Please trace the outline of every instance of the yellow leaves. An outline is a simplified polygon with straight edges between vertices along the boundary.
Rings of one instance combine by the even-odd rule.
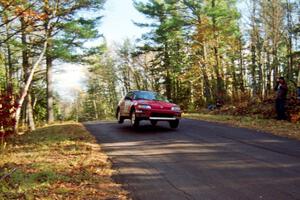
[[[27,23],[31,24],[37,21],[42,21],[46,19],[47,19],[48,15],[45,13],[41,13],[34,10],[30,8],[24,8],[21,6],[17,6],[15,10],[15,15],[18,16],[19,16],[24,19]]]
[[[9,0],[0,0],[0,5],[4,7],[8,7],[11,3],[11,1]]]
[[[196,26],[196,32],[194,36],[193,35],[194,40],[201,42],[204,42],[209,40],[209,38],[211,38],[213,31],[212,25],[211,24],[208,18],[208,17],[203,16],[202,18],[201,16],[201,21],[198,21],[197,25]]]
[[[35,199],[106,199],[126,199],[126,192],[121,189],[120,186],[114,183],[111,178],[114,172],[111,168],[111,164],[108,160],[107,155],[101,152],[101,148],[96,142],[95,138],[90,135],[81,124],[71,123],[69,124],[53,125],[39,129],[32,133],[26,134],[14,139],[18,146],[10,144],[0,161],[0,177],[1,175],[1,167],[5,166],[10,169],[17,168],[19,180],[17,188],[8,188],[10,192],[4,191],[0,189],[0,199],[2,194],[12,193],[17,196],[24,192],[34,195]],[[15,179],[10,179],[10,184],[15,184]],[[18,188],[23,188],[22,192]]]
[[[47,20],[46,19],[50,16],[47,16],[49,15],[39,8],[36,7],[35,3],[31,3],[26,0],[20,1],[14,1],[0,0],[0,4],[4,9],[2,17],[2,22],[6,24],[16,20],[17,19],[21,20],[22,21],[27,25],[33,25],[41,21]]]

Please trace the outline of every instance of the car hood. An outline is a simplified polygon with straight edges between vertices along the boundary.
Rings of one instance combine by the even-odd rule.
[[[140,104],[146,104],[151,106],[153,110],[154,109],[171,109],[171,107],[177,106],[176,104],[162,101],[146,100],[138,100],[137,102]]]

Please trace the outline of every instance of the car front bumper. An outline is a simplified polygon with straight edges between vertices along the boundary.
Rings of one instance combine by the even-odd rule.
[[[141,110],[136,110],[136,117],[140,118],[142,120],[147,120],[164,121],[170,121],[177,120],[181,118],[181,112],[172,111],[166,110],[145,110],[139,109]]]

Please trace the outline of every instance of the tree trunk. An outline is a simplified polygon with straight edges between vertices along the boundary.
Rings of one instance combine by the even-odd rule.
[[[267,71],[266,69],[267,73],[267,93],[266,91],[267,98],[271,93],[271,89],[272,91],[271,86],[271,73],[272,71],[270,63],[270,54],[267,50],[267,60],[266,67]]]
[[[26,114],[28,118],[28,123],[27,121],[30,131],[31,131],[35,130],[35,126],[33,114],[32,100],[30,92],[26,97],[26,104],[27,102],[26,109]]]
[[[225,93],[223,75],[222,71],[220,67],[220,59],[218,47],[219,43],[218,45],[219,40],[217,32],[217,25],[216,21],[217,21],[216,17],[213,15],[212,19],[213,27],[213,36],[215,44],[214,44],[213,48],[214,52],[215,62],[216,62],[214,66],[217,79],[217,98],[221,98],[222,100],[225,96]],[[212,0],[212,9],[216,8],[215,7],[215,0]]]
[[[6,62],[7,70],[7,87],[11,87],[12,85],[13,68],[12,64],[11,51],[10,44],[8,40],[7,42],[6,44],[7,48],[7,64]],[[9,24],[7,24],[6,27],[6,34],[7,40],[9,37]]]
[[[297,87],[299,87],[300,89],[300,65],[299,63],[298,74],[297,83]]]
[[[222,73],[220,71],[220,64],[218,48],[215,45],[214,50],[214,55],[216,63],[215,66],[215,71],[217,79],[217,98],[223,98],[225,94],[224,93],[224,81],[222,75]]]
[[[298,72],[297,85],[297,91],[298,89],[297,93],[298,92],[297,96],[300,101],[300,65],[299,63]]]
[[[172,82],[170,71],[170,62],[169,58],[170,59],[168,51],[169,47],[169,45],[167,44],[165,44],[164,49],[164,70],[166,70],[165,81],[165,83],[166,95],[168,99],[172,99],[172,85],[171,80]]]
[[[289,1],[290,0],[286,0],[286,17],[288,33],[287,50],[288,59],[287,64],[288,62],[287,73],[287,80],[288,80],[292,79],[293,75],[293,59],[292,50],[293,46],[292,35],[293,24],[292,23],[292,11],[291,6],[292,6]]]
[[[96,95],[93,100],[93,103],[95,115],[95,119],[99,119],[97,106],[96,101],[96,99],[95,101],[96,98]]]
[[[242,38],[240,38],[239,45],[239,65],[240,70],[239,83],[239,87],[243,96],[244,92],[245,94],[245,88],[244,79],[245,73],[244,75],[245,70],[244,65],[243,53],[243,49]]]
[[[258,65],[258,93],[260,98],[263,98],[263,84],[264,80],[263,73],[262,62],[261,64],[262,59],[262,55],[261,48],[259,47],[257,48],[258,52],[258,59],[259,59],[257,63]]]
[[[236,60],[232,59],[231,62],[231,66],[232,82],[232,98],[234,102],[238,100],[239,98],[238,90],[237,77],[235,66],[235,62],[234,61]]]
[[[279,66],[278,66],[279,64],[277,54],[277,50],[273,50],[273,64],[272,62],[273,70],[273,86],[275,86],[277,81],[277,79],[279,76]]]
[[[166,95],[168,99],[172,99],[172,87],[170,73],[168,69],[166,75],[165,79],[165,83]]]
[[[54,122],[54,111],[53,107],[54,103],[53,90],[53,75],[52,71],[53,65],[52,61],[52,56],[50,53],[51,45],[51,43],[49,47],[49,44],[46,53],[46,67],[47,79],[46,77],[47,83],[47,116],[48,124],[50,124]]]
[[[252,82],[251,84],[252,88],[252,95],[255,96],[257,95],[257,76],[256,78],[257,60],[256,49],[259,37],[258,35],[257,20],[256,13],[257,15],[257,6],[255,1],[252,1],[252,5],[251,22],[251,34],[250,32],[251,38],[250,37],[251,43],[251,48],[250,46],[251,52],[251,69],[250,67]]]
[[[26,24],[23,17],[21,17],[21,25],[22,29],[21,38],[23,47],[22,50],[22,61],[24,76],[24,81],[25,83],[28,79],[30,75],[30,68],[28,52],[27,44],[26,25]],[[29,93],[26,97],[26,115],[28,119],[27,123],[28,123],[30,131],[31,130],[35,130],[35,125],[33,116],[33,112],[31,99],[31,95]]]
[[[46,37],[48,38],[48,42],[46,52],[45,51],[46,57],[46,78],[47,86],[46,90],[47,96],[47,118],[48,124],[50,124],[54,122],[54,113],[53,106],[54,102],[53,93],[53,75],[52,71],[53,69],[53,65],[52,48],[53,47],[51,39],[52,39],[52,28],[49,24],[49,19],[46,19],[44,25]],[[48,1],[45,1],[44,9],[46,14],[48,11],[49,4]]]
[[[16,110],[15,119],[16,121],[14,129],[15,133],[19,132],[18,131],[18,128],[20,117],[22,106],[24,102],[25,98],[27,94],[31,83],[36,69],[39,65],[43,58],[45,54],[48,42],[48,41],[47,37],[44,43],[43,49],[38,59],[33,66],[31,70],[28,78],[24,86],[21,90],[20,94],[20,98],[18,99],[18,103],[19,105],[17,109]]]
[[[50,124],[54,122],[54,118],[53,103],[54,102],[53,95],[53,87],[52,78],[53,80],[52,74],[53,62],[53,58],[51,53],[53,45],[52,44],[52,27],[50,24],[50,19],[47,17],[44,21],[44,25],[46,37],[48,38],[48,42],[45,54],[46,54],[46,78],[47,86],[46,90],[47,96],[47,118],[48,124]],[[49,3],[48,1],[44,1],[44,12],[47,13],[49,12]],[[58,10],[54,10],[53,12],[53,16],[55,16],[57,11]]]
[[[204,89],[203,87],[204,93],[204,95],[206,99],[206,102],[204,103],[208,104],[212,103],[212,97],[211,86],[207,72],[207,66],[206,68],[207,58],[207,48],[205,42],[202,47],[203,55],[203,62],[202,67],[200,63],[200,69],[202,73],[203,77],[203,81]]]

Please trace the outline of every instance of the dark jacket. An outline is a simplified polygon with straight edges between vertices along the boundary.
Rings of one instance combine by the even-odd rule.
[[[275,91],[277,91],[277,99],[286,99],[288,90],[287,84],[285,83],[282,84],[278,83],[277,83],[275,87]]]

